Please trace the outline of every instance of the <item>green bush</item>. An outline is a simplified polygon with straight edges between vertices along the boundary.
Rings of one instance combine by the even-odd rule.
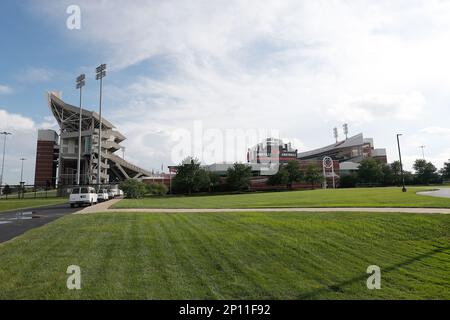
[[[120,189],[122,189],[124,193],[125,198],[139,198],[144,196],[147,191],[146,184],[138,180],[134,179],[128,179],[120,183]]]
[[[157,183],[153,183],[148,185],[147,186],[147,190],[149,194],[155,195],[162,196],[167,194],[168,190],[167,186],[165,184]]]

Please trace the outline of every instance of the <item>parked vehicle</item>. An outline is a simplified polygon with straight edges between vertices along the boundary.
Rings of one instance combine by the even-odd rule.
[[[100,189],[97,193],[98,197],[98,201],[100,202],[109,200],[109,197],[107,189]]]
[[[90,205],[97,204],[98,202],[98,196],[95,189],[91,187],[77,187],[72,189],[69,200],[70,206],[73,207],[76,205],[80,206],[81,205]]]
[[[110,199],[114,199],[116,195],[116,191],[113,189],[108,189],[108,195]]]

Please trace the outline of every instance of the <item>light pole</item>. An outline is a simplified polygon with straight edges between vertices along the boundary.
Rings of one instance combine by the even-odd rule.
[[[401,156],[401,152],[399,138],[402,134],[397,134],[397,141],[399,154],[400,166],[401,171],[402,187],[402,192],[406,192],[407,190],[405,186],[404,176],[402,162]]]
[[[100,90],[99,111],[99,131],[98,152],[98,159],[97,178],[97,184],[100,185],[101,181],[100,172],[101,174],[101,150],[102,128],[102,80],[106,75],[106,64],[102,64],[96,68],[96,80],[100,80]]]
[[[23,169],[24,161],[27,159],[23,158],[20,158],[21,162],[21,168],[20,185],[20,189],[22,194],[21,197],[24,198],[24,191],[25,187],[24,189],[25,182],[23,180]]]
[[[4,168],[5,157],[6,143],[6,137],[9,135],[11,135],[11,133],[4,131],[5,132],[0,132],[1,135],[4,135],[3,152],[2,166],[0,178],[0,196],[2,193],[3,178]]]
[[[79,112],[79,129],[78,146],[78,150],[77,169],[77,185],[80,185],[81,162],[81,158],[82,136],[82,88],[85,84],[85,74],[81,74],[76,80],[76,88],[80,90]]]
[[[423,150],[422,151],[423,160],[425,160],[424,151],[425,146],[423,145],[419,147]]]
[[[21,162],[21,171],[20,182],[21,184],[24,183],[23,178],[23,171],[24,161],[27,159],[23,158],[20,158]]]

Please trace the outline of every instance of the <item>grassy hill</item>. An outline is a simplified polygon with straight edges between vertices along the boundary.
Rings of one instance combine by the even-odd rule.
[[[245,194],[196,196],[179,196],[151,197],[139,199],[125,199],[114,205],[113,208],[226,208],[259,208],[282,207],[435,207],[450,208],[450,198],[438,198],[434,197],[417,195],[418,191],[430,190],[430,188],[409,188],[406,193],[401,192],[401,188],[355,188],[357,189],[316,190],[300,191],[278,192],[249,193]]]
[[[0,299],[438,299],[450,299],[450,215],[347,213],[254,213],[141,214],[137,213],[116,213],[67,216],[43,227],[32,230],[14,240],[0,245]],[[73,264],[81,266],[82,290],[70,290],[66,289],[67,267]],[[381,290],[368,290],[366,286],[368,265],[379,265],[382,274]]]

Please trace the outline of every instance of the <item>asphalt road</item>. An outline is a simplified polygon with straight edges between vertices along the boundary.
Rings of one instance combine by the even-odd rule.
[[[65,215],[73,213],[81,208],[70,208],[69,204],[57,204],[59,205],[54,205],[36,208],[26,209],[22,209],[0,213],[0,243],[11,239],[22,234],[27,231],[33,228],[39,227],[57,219]]]
[[[450,198],[450,188],[441,188],[441,189],[433,191],[419,192],[418,193],[419,195],[423,195],[430,196],[439,197]]]

